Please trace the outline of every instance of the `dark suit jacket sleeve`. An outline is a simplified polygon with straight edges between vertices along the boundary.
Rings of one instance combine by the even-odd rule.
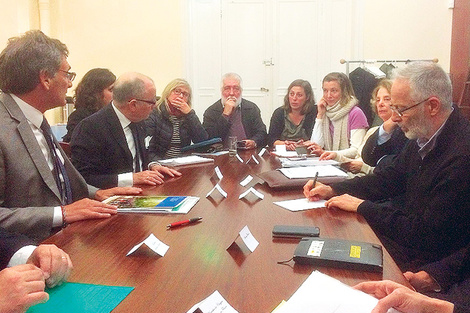
[[[109,147],[104,139],[107,136],[111,136],[111,133],[103,134],[104,130],[99,128],[100,127],[89,118],[83,120],[78,124],[73,133],[71,141],[72,163],[82,175],[88,184],[100,188],[108,188],[118,186],[118,175],[106,170],[103,160],[109,154],[103,149],[113,149]]]
[[[379,127],[368,139],[365,144],[362,151],[362,158],[365,163],[373,167],[377,166],[377,164],[382,157],[387,156],[392,156],[398,154],[406,144],[408,140],[400,129],[395,129],[392,134],[390,139],[384,143],[380,145],[377,144],[378,137],[379,133]]]
[[[464,279],[468,279],[470,275],[470,244],[468,246],[439,261],[423,266],[420,270],[426,271],[429,274],[438,282],[444,291],[454,284],[458,283]]]
[[[230,128],[230,124],[228,120],[222,115],[223,109],[222,105],[220,100],[219,100],[208,108],[204,113],[203,118],[203,126],[207,132],[209,138],[214,138],[218,137],[224,140],[228,133]]]
[[[192,110],[185,116],[184,123],[186,128],[187,125],[188,134],[192,142],[195,143],[201,142],[206,140],[210,137],[209,136],[207,132],[202,125],[199,119],[194,110]],[[186,144],[190,144],[190,142]]]
[[[266,145],[267,135],[266,127],[261,117],[260,109],[254,103],[244,99],[242,99],[242,123],[246,133],[247,139],[254,140],[258,147],[263,147]]]
[[[273,144],[276,140],[280,140],[281,135],[283,130],[284,130],[284,110],[282,107],[278,107],[273,113],[270,122],[267,144],[272,148]]]
[[[34,244],[31,240],[26,237],[26,236],[8,232],[2,228],[0,228],[0,270],[5,268],[8,264],[10,260],[14,253],[24,246]]]

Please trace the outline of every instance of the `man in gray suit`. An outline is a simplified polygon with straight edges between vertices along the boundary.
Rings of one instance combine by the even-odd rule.
[[[0,53],[0,88],[3,92],[0,96],[0,124],[2,128],[0,135],[0,226],[10,231],[23,233],[31,238],[44,239],[64,225],[85,219],[106,218],[116,213],[116,207],[104,204],[99,201],[115,194],[138,194],[141,190],[137,188],[115,188],[104,190],[98,190],[87,185],[82,177],[68,159],[50,132],[50,128],[43,115],[46,110],[65,105],[66,90],[71,87],[75,74],[70,71],[70,66],[67,61],[68,51],[66,46],[58,40],[50,38],[39,31],[29,31],[23,36],[10,39],[6,48]]]

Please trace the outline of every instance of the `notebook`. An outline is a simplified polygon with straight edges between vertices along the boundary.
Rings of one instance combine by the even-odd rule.
[[[310,264],[320,266],[333,267],[356,270],[375,272],[383,272],[383,251],[380,245],[371,243],[338,239],[324,238],[311,238],[302,238],[295,251],[293,259],[296,263],[303,264]]]

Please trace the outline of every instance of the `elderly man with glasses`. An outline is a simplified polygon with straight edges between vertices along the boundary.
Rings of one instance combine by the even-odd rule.
[[[71,139],[71,146],[72,162],[89,184],[99,188],[106,188],[118,186],[149,185],[163,184],[165,175],[173,177],[182,175],[178,171],[162,166],[156,162],[149,163],[147,152],[144,142],[146,134],[145,122],[157,102],[156,89],[152,79],[142,74],[130,72],[124,74],[116,80],[113,91],[113,101],[107,106],[80,122],[75,129]]]
[[[309,200],[328,199],[325,206],[330,209],[340,209],[361,214],[377,234],[385,246],[402,270],[415,270],[421,265],[439,260],[466,245],[470,240],[470,148],[470,124],[451,104],[452,87],[448,76],[437,63],[412,63],[397,71],[391,92],[392,121],[396,122],[410,141],[396,158],[393,163],[378,173],[328,186],[310,181],[304,187],[304,194]]]

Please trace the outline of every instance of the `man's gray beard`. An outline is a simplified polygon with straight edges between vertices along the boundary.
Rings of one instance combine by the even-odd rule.
[[[236,107],[241,104],[242,97],[241,96],[238,98],[236,98],[236,104],[235,108]],[[225,104],[226,103],[228,98],[226,98],[222,96],[222,104]]]

